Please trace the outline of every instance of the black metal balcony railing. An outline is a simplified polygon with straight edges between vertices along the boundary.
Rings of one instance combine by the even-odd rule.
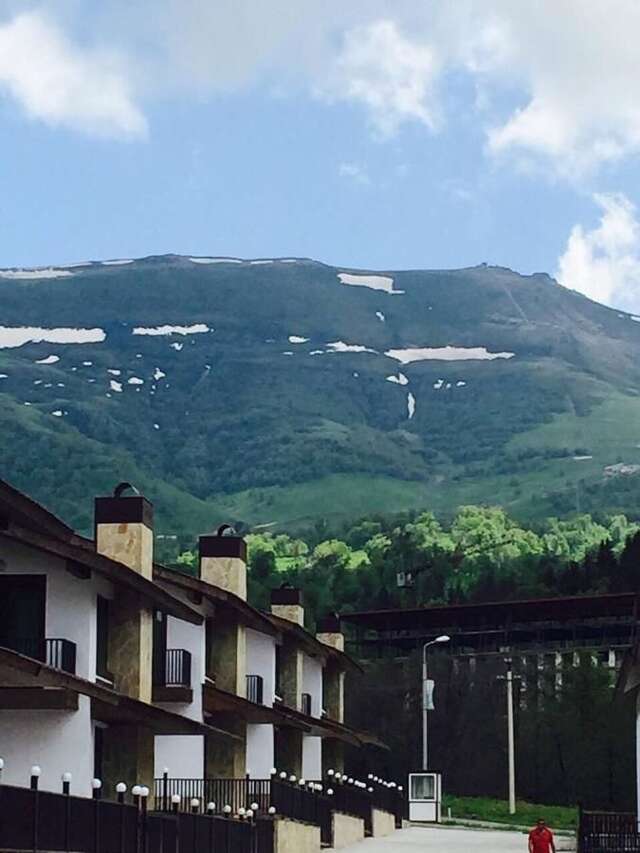
[[[76,644],[68,640],[60,638],[49,638],[45,639],[9,637],[11,638],[0,638],[0,645],[24,655],[41,661],[52,667],[72,674],[76,674]]]
[[[251,675],[246,675],[246,698],[251,702],[261,705],[263,704],[264,683],[262,676],[250,674]]]
[[[308,716],[311,716],[312,710],[312,698],[311,694],[307,693],[302,693],[301,698],[301,709],[302,713]]]
[[[191,687],[191,654],[188,650],[182,649],[166,649],[164,659],[156,660],[156,664],[154,668],[154,681],[156,686],[169,687]]]

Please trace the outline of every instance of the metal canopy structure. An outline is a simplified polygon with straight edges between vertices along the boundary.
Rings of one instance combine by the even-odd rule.
[[[442,632],[451,635],[450,651],[458,655],[499,654],[507,651],[546,652],[584,648],[628,648],[635,640],[639,613],[637,593],[596,595],[429,607],[409,609],[383,610],[343,614],[340,619],[351,629],[348,642],[351,650],[364,658],[380,656],[386,652],[399,653],[411,651]]]

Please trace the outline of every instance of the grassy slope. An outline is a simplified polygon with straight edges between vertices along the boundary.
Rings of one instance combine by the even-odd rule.
[[[445,795],[443,805],[444,814],[451,807],[452,818],[473,819],[502,823],[509,825],[528,825],[533,826],[538,818],[542,816],[552,830],[575,830],[577,825],[577,809],[569,807],[531,804],[521,801],[516,802],[516,815],[509,815],[508,802],[489,798],[473,797],[457,797]]]

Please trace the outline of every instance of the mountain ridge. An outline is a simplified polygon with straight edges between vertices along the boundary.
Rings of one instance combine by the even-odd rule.
[[[494,500],[533,515],[581,481],[585,489],[603,486],[606,465],[640,463],[634,435],[617,440],[610,423],[612,410],[632,425],[640,411],[640,327],[629,314],[602,306],[566,289],[544,272],[523,276],[507,268],[483,264],[459,270],[367,270],[296,258],[224,259],[207,256],[164,255],[0,271],[0,396],[4,401],[0,432],[3,447],[0,474],[49,503],[62,500],[64,518],[87,528],[91,519],[79,505],[120,478],[137,480],[159,495],[159,522],[166,531],[230,514],[252,523],[288,523],[299,509],[296,523],[418,506],[448,512],[461,502]],[[46,457],[59,475],[71,464],[75,472],[66,494],[53,478],[34,476]],[[84,340],[61,342],[75,332],[84,330]]]

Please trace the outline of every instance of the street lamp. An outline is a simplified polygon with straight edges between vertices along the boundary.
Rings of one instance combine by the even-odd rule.
[[[449,642],[451,638],[447,635],[440,635],[433,640],[424,644],[422,654],[422,732],[423,738],[422,745],[423,749],[422,766],[423,771],[428,771],[428,705],[429,707],[428,696],[427,659],[427,649],[431,646]]]

